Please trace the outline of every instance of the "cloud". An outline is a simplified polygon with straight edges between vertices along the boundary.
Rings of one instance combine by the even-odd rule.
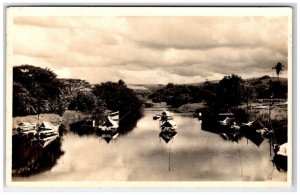
[[[77,16],[42,16],[38,17],[34,16],[18,16],[14,18],[14,24],[20,26],[31,26],[43,28],[53,28],[60,29],[58,28],[65,29],[65,28],[72,29],[80,29],[84,30],[88,29],[93,29],[102,31],[106,32],[119,33],[127,31],[128,25],[126,19],[121,17],[95,17],[89,16],[91,17]]]
[[[254,48],[268,45],[269,46],[273,46],[275,41],[279,43],[286,41],[287,31],[287,18],[267,17],[131,17],[127,19],[132,26],[131,31],[131,38],[141,44],[159,49],[171,48],[186,49],[207,49],[219,47],[246,48]],[[153,27],[145,30],[146,26]],[[278,48],[283,45],[277,44]]]
[[[165,83],[198,82],[207,79],[220,79],[223,75],[235,73],[244,77],[259,76],[272,73],[272,67],[279,61],[287,66],[288,48],[287,43],[288,39],[287,22],[287,17],[197,17],[192,17],[15,17],[14,21],[13,34],[14,39],[13,44],[14,52],[13,65],[28,64],[50,68],[61,77],[65,76],[85,79],[91,82],[101,82],[122,79],[129,83]]]

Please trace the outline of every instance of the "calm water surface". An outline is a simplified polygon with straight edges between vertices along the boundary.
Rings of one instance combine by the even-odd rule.
[[[259,147],[244,138],[237,143],[224,140],[217,134],[201,130],[201,121],[191,117],[180,114],[175,114],[174,118],[178,126],[177,135],[174,139],[167,144],[162,140],[159,139],[159,128],[158,121],[153,120],[152,117],[157,112],[149,111],[145,111],[144,117],[139,120],[136,127],[129,133],[121,136],[107,144],[104,140],[94,136],[81,136],[70,134],[66,135],[63,142],[62,149],[65,153],[58,161],[56,165],[49,171],[28,177],[24,178],[15,178],[15,180],[30,181],[127,181],[222,181],[232,181],[236,180],[257,181],[275,180],[286,181],[288,175],[284,172],[279,172],[273,165],[269,149],[269,143],[266,139]]]

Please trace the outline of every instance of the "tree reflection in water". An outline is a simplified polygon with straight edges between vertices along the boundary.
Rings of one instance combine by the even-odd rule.
[[[17,136],[13,136],[12,141],[12,175],[27,176],[38,173],[44,171],[50,170],[57,162],[57,160],[65,153],[61,150],[62,140],[60,136],[44,148],[37,142],[32,141],[26,137]]]

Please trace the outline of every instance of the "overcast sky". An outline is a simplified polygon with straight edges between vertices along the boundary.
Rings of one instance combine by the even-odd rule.
[[[13,60],[14,65],[28,64],[43,67],[47,67],[54,71],[60,78],[77,78],[84,79],[92,83],[123,80],[129,84],[146,83],[189,83],[220,79],[225,75],[235,73],[245,78],[265,75],[276,76],[270,68],[280,61],[285,65],[285,70],[282,75],[286,77],[287,73],[288,43],[288,17],[223,17],[217,16],[205,17],[201,16],[177,17],[71,17],[23,17],[14,17],[13,35],[14,39],[13,44],[14,49]]]

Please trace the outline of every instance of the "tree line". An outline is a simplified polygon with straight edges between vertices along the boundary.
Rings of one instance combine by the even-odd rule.
[[[58,79],[56,74],[49,69],[28,65],[21,65],[13,68],[13,116],[22,116],[31,114],[50,113],[56,113],[62,115],[65,110],[77,110],[92,114],[97,114],[102,113],[106,110],[116,111],[120,111],[120,117],[127,115],[141,115],[140,108],[143,103],[137,96],[133,90],[128,88],[123,80],[116,82],[108,82],[92,85],[86,81],[78,79]],[[218,82],[213,82],[207,81],[197,85],[177,85],[170,83],[164,87],[154,91],[147,97],[154,102],[164,102],[174,107],[178,107],[184,104],[202,102],[214,109],[220,111],[225,111],[231,108],[234,108],[243,103],[259,99],[282,98],[287,99],[287,82],[279,80],[279,76],[284,66],[280,63],[273,67],[277,75],[277,81],[266,75],[259,78],[244,80],[239,76],[234,74],[225,76]]]
[[[231,75],[225,76],[218,82],[213,82],[207,81],[201,84],[197,85],[177,85],[170,83],[165,86],[165,87],[158,90],[149,95],[149,99],[150,99],[154,102],[165,102],[173,107],[178,107],[184,104],[191,103],[195,103],[202,102],[215,110],[220,111],[226,111],[232,108],[236,108],[238,106],[242,103],[246,103],[260,99],[268,99],[272,98],[285,99],[287,98],[287,82],[279,82],[279,76],[277,81],[268,76],[267,75],[259,78],[244,80],[238,75],[233,74]]]
[[[56,113],[62,115],[65,110],[76,110],[92,114],[99,114],[105,112],[107,109],[113,111],[120,111],[120,116],[127,115],[133,115],[139,113],[142,103],[137,97],[132,90],[127,87],[125,82],[121,80],[116,83],[112,82],[108,82],[94,85],[94,86],[85,81],[77,79],[58,79],[56,74],[49,69],[28,65],[21,65],[13,68],[13,116],[21,116],[33,114],[48,113]]]

